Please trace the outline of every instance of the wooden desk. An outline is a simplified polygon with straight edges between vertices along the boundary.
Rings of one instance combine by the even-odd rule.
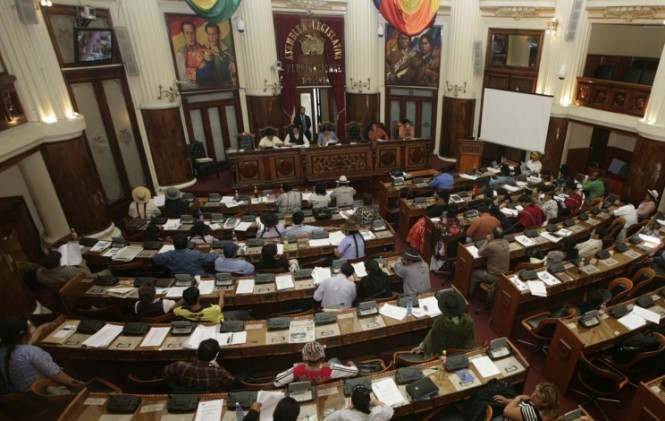
[[[278,148],[273,149],[237,152],[227,154],[227,158],[231,168],[231,172],[233,176],[232,187],[236,188],[256,186],[272,185],[282,183],[301,183],[303,180],[303,167],[301,163],[300,148]]]
[[[420,170],[429,167],[428,159],[432,147],[432,143],[431,139],[410,139],[406,140],[394,140],[373,142],[374,156],[374,171],[375,175],[381,175],[393,169],[400,169],[404,171]]]
[[[301,153],[305,176],[308,181],[327,180],[337,179],[340,175],[345,175],[349,178],[371,177],[374,173],[373,162],[373,153],[371,144],[359,144],[345,145],[339,144],[334,146],[302,148]]]
[[[591,328],[585,328],[578,323],[579,318],[563,321],[558,319],[555,331],[543,370],[544,377],[558,386],[562,394],[565,394],[576,369],[580,353],[587,355],[607,349],[629,337],[650,328],[650,323],[632,331],[628,329],[610,315],[608,311],[599,325]],[[665,308],[665,298],[654,292],[650,293],[655,301],[655,305]],[[665,318],[661,317],[661,325],[665,323]],[[631,300],[626,303],[633,303],[637,300]]]
[[[225,310],[251,309],[253,317],[259,319],[264,319],[275,313],[288,311],[299,307],[305,309],[312,308],[314,303],[313,296],[316,289],[313,279],[307,279],[293,280],[294,288],[278,290],[275,282],[255,285],[253,294],[237,294],[237,281],[243,279],[254,279],[253,275],[236,277],[236,285],[225,287]],[[138,289],[133,287],[134,278],[121,278],[118,283],[112,287],[106,287],[94,285],[94,279],[79,273],[58,291],[66,315],[74,315],[74,309],[93,306],[104,307],[111,305],[123,309],[126,315],[134,315],[134,306],[138,299]],[[395,292],[403,292],[402,279],[392,271],[391,266],[400,257],[396,256],[390,257],[385,256],[385,270],[390,276],[392,288]],[[218,288],[214,288],[213,293],[201,295],[201,303],[217,304],[218,300]],[[107,291],[116,287],[124,287],[134,289],[127,296],[114,296]],[[275,276],[293,276],[290,272],[286,272]],[[157,297],[164,298],[167,292],[160,292]],[[202,280],[212,281],[213,279],[204,277]],[[179,297],[169,299],[178,301]]]
[[[624,416],[624,419],[630,420],[661,421],[665,420],[665,386],[662,381],[665,381],[665,375],[664,375],[647,382],[641,382],[639,387],[632,400]]]
[[[530,366],[514,346],[510,344],[513,352],[511,356],[495,361],[499,374],[487,378],[481,377],[472,362],[468,369],[475,378],[474,382],[465,386],[460,386],[455,373],[443,371],[437,361],[420,365],[424,375],[430,377],[439,388],[439,393],[428,399],[415,402],[411,401],[406,391],[406,385],[397,385],[404,403],[395,407],[394,419],[416,413],[425,413],[437,407],[464,400],[492,379],[504,379],[518,386],[524,384]],[[345,397],[342,380],[317,386],[316,399],[301,403],[300,419],[310,415],[315,419],[322,420],[334,411],[350,405],[350,397]],[[92,393],[85,388],[65,410],[59,419],[63,421],[84,421],[97,419],[106,413],[105,405],[108,394]],[[165,404],[168,399],[168,395],[139,395],[143,400],[132,419],[138,421],[160,419],[166,412]],[[395,379],[395,370],[370,376],[373,384],[387,378]],[[227,407],[228,394],[201,394],[200,400],[224,399]],[[486,348],[467,352],[470,361],[486,355]],[[224,409],[221,421],[235,421],[234,409]],[[193,419],[193,414],[184,414],[189,419]]]
[[[471,247],[476,247],[472,244],[458,246],[453,285],[466,296],[469,290],[471,274],[474,268],[483,267],[486,265],[486,258],[474,258],[470,250]],[[593,228],[597,225],[604,225],[609,224],[612,207],[599,214],[590,218],[586,221],[581,221],[578,217],[574,218],[576,225],[569,227],[564,227],[562,222],[557,224],[560,228],[564,228],[573,232],[572,236],[579,240],[579,239],[589,235]],[[540,236],[532,239],[539,248],[545,252],[560,247],[560,243],[554,243]],[[526,256],[526,247],[516,241],[510,243],[511,260]],[[524,233],[517,233],[514,235],[520,235]],[[546,228],[538,228],[542,231]]]
[[[590,265],[580,269],[570,263],[565,263],[566,270],[559,276],[563,282],[552,286],[547,286],[547,297],[538,297],[531,294],[528,290],[522,291],[510,280],[519,274],[510,274],[501,277],[495,297],[495,304],[492,310],[491,326],[499,336],[510,336],[513,327],[520,317],[539,312],[561,308],[565,304],[581,301],[581,297],[587,292],[594,289],[605,288],[610,281],[625,272],[627,266],[649,253],[633,245],[624,253],[612,251],[613,257],[604,261],[600,260],[594,265]],[[547,272],[547,268],[539,268],[536,272]],[[550,274],[556,278],[557,275]]]

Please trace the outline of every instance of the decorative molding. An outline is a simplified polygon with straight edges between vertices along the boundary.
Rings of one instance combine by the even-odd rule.
[[[621,18],[627,22],[631,22],[635,19],[652,19],[656,17],[657,13],[656,9],[652,7],[636,6],[632,6],[630,7],[607,7],[603,13],[603,17],[616,18]]]
[[[494,12],[496,17],[508,17],[512,18],[517,21],[523,18],[536,18],[540,17],[540,9],[533,7],[497,7]]]

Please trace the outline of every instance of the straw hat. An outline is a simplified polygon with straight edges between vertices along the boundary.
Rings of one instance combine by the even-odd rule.
[[[357,223],[350,221],[347,220],[340,228],[340,230],[345,231],[354,232],[359,231],[359,227]]]
[[[149,189],[143,186],[139,186],[135,188],[134,188],[132,192],[132,197],[134,202],[141,204],[148,203],[151,197],[151,193]]]
[[[658,202],[658,197],[659,195],[657,191],[655,190],[647,190],[648,195],[652,198],[654,202]]]
[[[345,175],[341,175],[337,181],[337,183],[341,184],[345,184],[349,183],[348,179]]]

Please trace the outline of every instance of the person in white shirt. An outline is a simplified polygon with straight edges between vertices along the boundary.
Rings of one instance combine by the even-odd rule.
[[[284,144],[276,135],[275,131],[272,129],[267,129],[264,134],[264,137],[260,141],[258,145],[259,149],[273,148],[282,146]]]
[[[314,300],[321,303],[322,308],[333,309],[346,309],[351,308],[357,294],[355,284],[351,278],[356,272],[351,264],[346,263],[341,266],[340,274],[324,279],[318,287],[313,296]]]
[[[545,185],[542,190],[543,198],[539,204],[541,208],[549,220],[558,216],[558,206],[557,202],[553,199],[554,189],[554,185]]]
[[[151,193],[149,189],[143,186],[139,186],[133,189],[132,194],[133,202],[129,203],[128,214],[131,218],[139,218],[148,219],[154,216],[159,216],[161,212],[151,198]]]
[[[309,199],[309,201],[313,209],[316,209],[326,207],[329,205],[332,199],[328,193],[326,189],[326,184],[323,180],[316,183],[313,192]]]
[[[352,389],[351,397],[352,407],[337,410],[324,419],[327,421],[386,421],[391,419],[394,414],[394,409],[380,401],[376,398],[372,396],[369,389],[363,385],[357,385]]]
[[[287,146],[297,145],[305,147],[310,147],[310,140],[309,135],[300,131],[299,127],[293,126],[290,132],[286,137],[284,143]]]
[[[626,195],[621,195],[620,200],[621,206],[613,211],[613,216],[618,217],[623,217],[625,220],[624,229],[632,225],[637,223],[638,218],[635,206],[630,202],[630,198]]]
[[[585,257],[594,255],[603,248],[602,238],[607,234],[607,230],[601,226],[596,226],[591,233],[590,237],[587,241],[580,243],[576,245],[580,257]]]
[[[525,164],[527,168],[531,175],[540,174],[542,170],[542,164],[540,161],[541,156],[540,152],[535,151],[530,154],[530,158]]]
[[[648,218],[657,211],[658,197],[658,192],[655,190],[647,190],[647,194],[644,200],[638,205],[637,212],[638,219],[643,219]]]

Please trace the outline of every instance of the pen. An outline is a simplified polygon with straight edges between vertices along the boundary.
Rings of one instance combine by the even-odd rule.
[[[232,334],[228,337],[227,342],[227,344],[230,344],[232,341],[233,337],[233,333],[230,333]]]

